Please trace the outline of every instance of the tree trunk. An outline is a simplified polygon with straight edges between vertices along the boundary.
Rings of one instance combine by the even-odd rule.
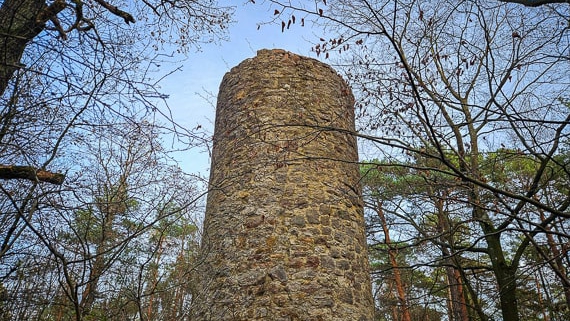
[[[555,241],[552,233],[550,233],[551,229],[546,225],[545,229],[548,233],[545,233],[547,239],[547,243],[551,251],[554,262],[552,260],[548,260],[552,269],[555,270],[556,275],[560,281],[564,291],[565,299],[567,308],[570,312],[570,279],[566,276],[568,276],[567,270],[564,264],[563,260],[564,254],[563,256],[558,246]],[[540,214],[543,221],[546,219],[542,210]]]
[[[396,258],[397,250],[393,249],[389,232],[384,214],[382,207],[382,203],[378,201],[376,205],[376,210],[377,214],[380,219],[385,238],[385,242],[388,248],[388,252],[391,266],[394,272],[395,283],[398,295],[398,299],[401,306],[401,321],[411,321],[411,317],[408,306],[404,288],[400,273],[399,267]]]
[[[497,280],[501,311],[502,311],[503,321],[520,321],[517,298],[517,279],[516,274],[518,267],[518,262],[513,262],[510,266],[505,258],[501,242],[502,230],[497,230],[494,226],[485,209],[481,207],[480,192],[477,186],[472,185],[469,198],[471,204],[473,204],[473,217],[479,224],[487,244],[487,253],[489,257],[494,275]],[[476,169],[480,168],[479,167],[477,158],[480,154],[473,152],[471,157],[476,159],[471,161],[471,167]],[[473,151],[477,150],[475,144],[473,144]],[[479,178],[479,173],[476,172],[474,176]]]
[[[485,239],[487,243],[487,248],[494,274],[497,280],[500,300],[500,304],[504,321],[519,321],[518,305],[516,291],[517,291],[516,276],[517,267],[508,265],[505,258],[500,241],[501,233],[492,229],[488,223],[481,222],[485,235]],[[482,211],[480,208],[476,210]]]
[[[445,247],[442,247],[442,254],[445,259],[446,267],[445,266],[446,278],[448,283],[449,293],[449,314],[450,320],[461,321],[469,321],[469,314],[467,309],[467,305],[463,288],[463,284],[461,275],[457,268],[453,258],[454,253]],[[447,192],[443,192],[441,196],[435,199],[435,203],[437,210],[438,221],[439,225],[437,228],[439,233],[441,233],[442,242],[453,247],[453,235],[450,234],[451,229],[448,220],[448,214],[444,208]]]
[[[450,309],[450,319],[457,321],[469,321],[469,315],[467,310],[467,306],[464,293],[460,275],[456,268],[449,266],[445,268],[446,273],[446,277],[448,284],[449,289]],[[451,258],[445,261],[450,264],[453,264]]]
[[[0,8],[0,95],[3,95],[11,78],[16,70],[22,67],[20,60],[26,47],[31,40],[44,30],[45,22],[52,18],[65,8],[65,0],[56,0],[49,6],[46,5],[45,0],[4,0]]]
[[[163,238],[158,236],[156,255],[154,262],[149,268],[149,279],[147,283],[146,295],[150,296],[149,297],[147,307],[146,317],[148,320],[152,320],[156,319],[158,310],[155,304],[155,299],[157,286],[159,281],[158,279],[159,271],[159,266],[161,261],[163,250]]]
[[[96,256],[95,261],[91,269],[89,274],[89,278],[85,288],[82,294],[82,299],[80,304],[82,311],[82,316],[87,316],[91,311],[94,305],[97,292],[98,292],[99,279],[102,274],[105,267],[104,254],[104,245],[98,245],[96,251]]]
[[[111,247],[116,235],[113,225],[116,217],[127,210],[126,202],[128,197],[127,192],[127,173],[123,173],[119,179],[116,185],[111,185],[105,192],[97,207],[102,217],[100,236],[96,243],[96,257],[90,272],[88,282],[82,296],[82,300],[80,305],[82,309],[82,315],[87,316],[93,308],[98,290],[99,281],[105,270],[109,268],[110,262],[106,262],[106,254]]]
[[[104,216],[104,221],[101,227],[102,228],[101,235],[96,246],[95,260],[91,268],[86,286],[82,294],[82,299],[80,304],[82,311],[82,316],[87,316],[93,308],[98,291],[98,287],[100,278],[103,274],[105,269],[109,267],[106,264],[106,259],[105,255],[109,247],[109,244],[114,236],[113,224],[115,213],[102,213]]]
[[[544,302],[543,296],[541,290],[541,285],[542,273],[541,269],[538,269],[537,273],[534,274],[535,284],[535,285],[537,292],[537,298],[539,306],[542,307],[542,316],[544,321],[550,321],[549,310]]]

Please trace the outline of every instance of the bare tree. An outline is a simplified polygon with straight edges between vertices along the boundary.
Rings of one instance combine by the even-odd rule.
[[[0,284],[3,291],[0,312],[9,311],[11,319],[26,320],[49,315],[55,319],[96,318],[101,311],[125,311],[125,316],[144,315],[139,309],[152,292],[136,282],[138,275],[124,273],[141,270],[141,262],[133,262],[133,244],[143,244],[153,226],[167,218],[184,217],[197,203],[194,179],[177,168],[161,139],[165,137],[188,149],[205,142],[201,134],[179,126],[171,118],[165,96],[157,90],[157,82],[169,72],[163,66],[203,44],[223,40],[233,8],[222,7],[212,0],[188,1],[66,1],[6,0],[0,4],[0,193]],[[120,282],[114,282],[121,273],[127,277]]]
[[[159,41],[171,41],[165,33],[171,30],[178,34],[180,38],[175,41],[182,46],[193,45],[200,40],[203,35],[208,33],[219,34],[229,20],[228,8],[219,8],[215,1],[208,0],[194,1],[182,1],[174,2],[162,0],[146,1],[117,1],[113,4],[104,0],[86,1],[81,0],[77,1],[59,0],[50,1],[42,0],[5,0],[0,7],[0,58],[0,94],[4,93],[13,74],[19,69],[27,67],[21,60],[27,47],[33,42],[35,38],[44,33],[51,33],[48,37],[58,36],[65,42],[72,32],[91,33],[95,39],[103,44],[111,42],[103,32],[115,28],[123,28],[120,24],[136,23],[135,17],[139,17],[143,20],[138,28],[146,29],[143,32]],[[173,28],[165,24],[172,24]]]
[[[120,101],[131,108],[152,108],[157,104],[149,99],[164,98],[156,90],[150,74],[174,51],[182,53],[203,43],[223,39],[225,30],[230,20],[231,8],[218,6],[215,0],[186,1],[115,1],[111,3],[103,0],[83,1],[8,0],[1,3],[0,10],[0,94],[2,98],[0,141],[4,147],[12,143],[10,134],[15,131],[22,137],[26,135],[18,122],[22,121],[31,126],[33,119],[23,119],[24,114],[50,113],[49,108],[61,109],[63,105],[74,110],[63,114],[77,116],[79,120],[84,112],[93,110],[95,104],[113,106],[120,95],[131,100],[127,105],[124,97]],[[46,169],[47,164],[31,164],[29,160],[0,159],[0,179],[30,179],[60,184],[64,177],[62,170],[53,172]],[[53,124],[43,123],[45,129]],[[167,116],[168,110],[160,110]],[[53,136],[56,130],[49,129]],[[79,112],[83,104],[87,105]],[[69,123],[70,128],[76,125]]]
[[[26,218],[25,226],[2,260],[3,265],[11,269],[3,275],[3,283],[9,294],[7,304],[17,320],[59,318],[77,320],[107,318],[131,319],[138,316],[142,320],[154,320],[169,319],[146,313],[146,303],[159,304],[176,316],[188,309],[188,302],[181,299],[179,305],[173,306],[152,297],[162,298],[167,293],[178,293],[182,298],[190,293],[187,274],[191,272],[192,233],[196,231],[194,216],[201,195],[193,177],[184,173],[170,161],[158,141],[158,132],[148,124],[142,123],[136,126],[116,127],[111,130],[104,128],[92,132],[83,152],[83,161],[74,163],[79,169],[71,173],[63,185],[64,189],[39,198],[36,211]],[[175,261],[180,264],[175,273],[180,277],[169,281],[166,289],[161,278],[168,278],[176,266]],[[185,230],[174,234],[172,226],[183,226]],[[156,247],[169,248],[169,252],[157,251]],[[148,271],[154,271],[153,278]],[[157,265],[148,265],[152,261]]]

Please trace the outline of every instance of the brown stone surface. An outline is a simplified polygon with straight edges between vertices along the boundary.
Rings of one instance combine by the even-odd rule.
[[[357,150],[355,138],[350,133],[354,128],[354,99],[350,90],[340,76],[326,64],[281,50],[260,50],[255,58],[247,59],[225,75],[220,88],[216,117],[212,163],[201,256],[193,311],[193,320],[372,320],[373,306],[366,251],[362,204],[358,181]]]

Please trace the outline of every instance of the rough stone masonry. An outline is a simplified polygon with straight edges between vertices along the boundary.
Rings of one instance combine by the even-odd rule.
[[[363,212],[357,161],[357,147],[354,132],[354,98],[348,86],[332,68],[321,62],[281,50],[260,50],[255,57],[244,61],[225,75],[220,87],[216,116],[212,163],[203,236],[193,308],[193,320],[373,320],[373,305],[365,240]]]

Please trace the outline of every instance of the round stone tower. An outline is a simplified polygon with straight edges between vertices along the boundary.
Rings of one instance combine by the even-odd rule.
[[[373,320],[373,305],[365,240],[363,209],[360,190],[356,140],[354,136],[354,99],[348,86],[332,68],[318,61],[281,50],[260,50],[255,58],[245,60],[224,76],[218,96],[210,184],[198,272],[199,278],[192,311],[195,320]]]

